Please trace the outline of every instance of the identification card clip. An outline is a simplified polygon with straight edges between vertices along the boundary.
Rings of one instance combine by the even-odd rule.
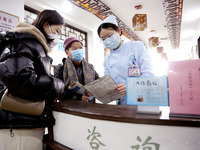
[[[141,73],[140,68],[135,68],[131,67],[129,68],[128,69],[128,76],[131,77],[137,77],[141,75]]]
[[[132,55],[131,54],[130,59],[132,63],[130,64],[130,68],[128,68],[128,76],[131,77],[137,77],[141,75],[141,73],[140,68],[136,68],[136,64],[135,63],[136,59],[134,55]]]

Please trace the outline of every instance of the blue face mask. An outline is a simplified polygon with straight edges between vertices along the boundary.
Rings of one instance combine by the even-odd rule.
[[[115,34],[107,38],[103,41],[104,46],[107,48],[111,49],[115,49],[119,46],[120,42],[120,38],[119,40]]]
[[[80,62],[84,57],[85,53],[83,49],[76,49],[78,50],[71,51],[72,59],[77,62]]]

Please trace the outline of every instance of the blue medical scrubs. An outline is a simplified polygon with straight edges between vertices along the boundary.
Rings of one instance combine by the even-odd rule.
[[[120,47],[116,50],[112,50],[111,53],[106,56],[104,63],[104,75],[105,75],[109,74],[112,78],[117,84],[124,83],[126,83],[126,79],[128,76],[128,68],[130,68],[132,63],[133,64],[134,64],[137,69],[139,67],[141,71],[141,76],[154,76],[154,71],[151,59],[148,52],[145,47],[143,43],[139,41],[123,41]],[[122,105],[126,105],[127,103],[126,97],[123,98],[117,101],[117,104]]]

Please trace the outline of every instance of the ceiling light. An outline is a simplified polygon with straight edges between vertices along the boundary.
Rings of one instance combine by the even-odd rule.
[[[149,38],[149,43],[150,47],[154,47],[159,46],[159,38],[157,37],[153,37]]]
[[[150,30],[150,32],[156,32],[156,30]]]
[[[167,40],[169,38],[167,38],[163,37],[165,38],[160,38],[160,40]]]
[[[134,31],[142,31],[146,29],[147,27],[147,15],[145,14],[135,14],[133,17],[132,21],[132,25],[134,29]]]
[[[159,53],[163,53],[163,47],[161,46],[162,47],[157,47],[157,52]]]
[[[142,5],[137,5],[134,7],[138,10],[143,8]]]

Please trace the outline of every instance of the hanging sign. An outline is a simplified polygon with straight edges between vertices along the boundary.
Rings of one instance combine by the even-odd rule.
[[[13,29],[19,22],[19,17],[8,13],[4,12],[0,10],[0,31],[8,31]]]

